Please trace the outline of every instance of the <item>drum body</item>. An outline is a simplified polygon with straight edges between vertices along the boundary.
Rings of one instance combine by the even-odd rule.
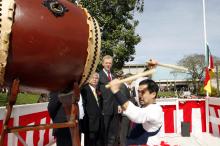
[[[20,79],[21,89],[28,90],[32,90],[36,89],[48,91],[61,91],[68,87],[73,86],[73,83],[84,84],[91,74],[94,72],[99,61],[100,47],[100,33],[98,25],[95,19],[90,16],[87,11],[80,6],[75,5],[67,0],[45,0],[47,1],[39,0],[34,0],[30,2],[30,0],[3,0],[2,9],[3,7],[1,26],[1,44],[0,53],[2,58],[1,60],[1,82],[6,85],[10,85],[15,78]],[[55,11],[59,14],[64,9],[62,16],[58,16],[53,13]],[[10,28],[4,25],[5,23],[9,23]],[[50,10],[54,8],[54,11]],[[47,3],[49,7],[46,6]]]

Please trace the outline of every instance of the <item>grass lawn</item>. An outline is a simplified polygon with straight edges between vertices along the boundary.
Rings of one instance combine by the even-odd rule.
[[[25,104],[37,103],[38,99],[40,95],[36,94],[35,94],[19,93],[18,97],[17,98],[16,105]],[[0,106],[5,106],[7,102],[7,95],[4,93],[0,93]]]
[[[161,97],[176,97],[175,92],[170,91],[166,91],[164,92],[158,92],[158,96]]]

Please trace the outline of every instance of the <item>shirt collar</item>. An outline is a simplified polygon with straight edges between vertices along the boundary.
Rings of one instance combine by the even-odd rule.
[[[93,86],[89,85],[92,91],[96,91],[96,90]]]
[[[126,83],[124,83],[127,88],[129,88],[129,85]]]
[[[107,75],[108,73],[108,71],[103,68],[103,70]]]
[[[108,71],[107,71],[103,68],[104,73],[108,76]],[[111,75],[111,70],[110,72],[110,77]]]

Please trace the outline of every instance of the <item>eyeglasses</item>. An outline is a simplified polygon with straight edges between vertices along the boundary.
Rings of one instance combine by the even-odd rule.
[[[137,90],[138,92],[138,94],[144,95],[147,90],[147,88],[141,90]]]

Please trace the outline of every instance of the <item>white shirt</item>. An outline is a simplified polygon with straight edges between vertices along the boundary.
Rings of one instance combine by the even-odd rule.
[[[103,68],[104,73],[107,75],[108,78],[108,72]],[[110,76],[112,80],[112,76],[110,71]]]
[[[130,88],[128,84],[126,83],[123,84],[128,88]]]
[[[99,106],[98,100],[97,93],[96,95],[96,90],[93,86],[89,85],[89,86],[91,89],[96,100],[96,102]]]
[[[154,132],[158,130],[162,125],[163,121],[163,112],[161,106],[157,104],[150,104],[146,107],[142,108],[135,106],[130,100],[127,109],[122,113],[124,114],[133,122],[138,123],[142,123],[144,129],[149,132]],[[156,134],[156,135],[149,137],[147,144],[148,145],[160,145],[160,143],[159,134]]]
[[[96,90],[93,86],[89,85],[89,86],[91,89],[93,93],[97,91]]]
[[[83,118],[85,114],[84,115],[84,110],[82,104],[82,96],[80,94],[80,98],[78,102],[79,110],[79,119],[83,119]]]

